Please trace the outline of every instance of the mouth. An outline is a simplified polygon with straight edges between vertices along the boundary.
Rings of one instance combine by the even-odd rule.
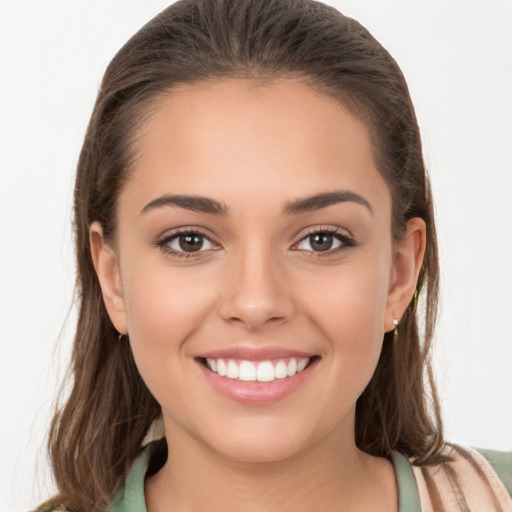
[[[318,360],[320,356],[312,356],[308,357],[292,357],[277,359],[271,359],[256,361],[244,359],[224,358],[202,357],[197,359],[206,369],[220,377],[245,382],[252,382],[267,383],[290,378],[301,373]]]
[[[284,353],[279,350],[261,352],[257,351],[235,350],[235,351],[211,353],[195,357],[199,368],[213,390],[234,401],[246,404],[269,404],[280,400],[293,393],[305,384],[320,360],[321,356],[302,353]]]

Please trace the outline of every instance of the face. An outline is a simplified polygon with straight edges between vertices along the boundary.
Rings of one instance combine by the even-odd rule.
[[[283,80],[260,85],[248,80],[226,80],[185,87],[158,99],[152,116],[140,129],[133,173],[119,196],[118,231],[112,245],[103,240],[100,226],[94,225],[91,232],[94,259],[110,316],[119,332],[127,333],[140,374],[162,408],[166,432],[170,445],[200,447],[229,458],[248,461],[280,460],[324,442],[342,439],[353,447],[355,404],[376,368],[385,331],[392,330],[394,316],[400,316],[412,294],[422,252],[422,229],[412,226],[403,242],[394,243],[391,234],[391,204],[389,190],[378,172],[366,127],[334,100],[297,81]]]

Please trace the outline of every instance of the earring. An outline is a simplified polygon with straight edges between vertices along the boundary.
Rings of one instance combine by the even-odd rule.
[[[118,340],[121,341],[124,339],[122,338],[126,336],[127,338],[127,335],[120,333],[118,335]]]
[[[393,332],[393,342],[396,343],[397,343],[398,339],[398,329],[399,323],[398,318],[395,314],[393,321],[392,319],[392,324],[395,326]]]

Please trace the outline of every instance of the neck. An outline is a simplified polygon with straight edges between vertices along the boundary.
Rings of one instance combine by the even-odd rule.
[[[268,462],[248,462],[227,458],[198,443],[195,439],[185,436],[180,439],[172,438],[174,442],[169,447],[169,457],[163,468],[146,481],[146,500],[148,512],[161,511],[185,512],[192,511],[224,512],[229,511],[258,512],[262,510],[302,512],[320,510],[325,511],[396,510],[396,486],[392,466],[388,461],[372,457],[358,450],[352,442],[345,442],[341,436],[322,439],[304,451],[283,460]]]

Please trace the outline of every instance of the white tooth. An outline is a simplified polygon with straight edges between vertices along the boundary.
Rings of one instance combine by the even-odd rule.
[[[242,361],[239,366],[239,379],[243,381],[256,381],[256,367],[252,362],[248,361]]]
[[[297,370],[297,360],[293,358],[291,358],[287,366],[287,373],[290,377],[296,374]]]
[[[217,359],[216,364],[218,376],[226,376],[227,370],[226,364],[225,364],[224,360],[220,359]]]
[[[239,370],[238,365],[232,360],[228,362],[226,376],[229,378],[233,379],[237,379],[239,375]]]
[[[275,380],[274,369],[273,364],[269,361],[264,361],[259,364],[257,370],[257,380],[261,382],[269,382]]]
[[[216,372],[217,372],[216,363],[216,361],[215,360],[211,358],[207,358],[207,364],[211,371]]]
[[[304,359],[300,359],[297,365],[297,372],[300,372],[304,370],[307,365],[309,361],[309,358],[302,358]]]
[[[276,379],[280,379],[284,378],[288,376],[286,363],[283,361],[279,361],[276,365],[274,370],[275,376]]]

